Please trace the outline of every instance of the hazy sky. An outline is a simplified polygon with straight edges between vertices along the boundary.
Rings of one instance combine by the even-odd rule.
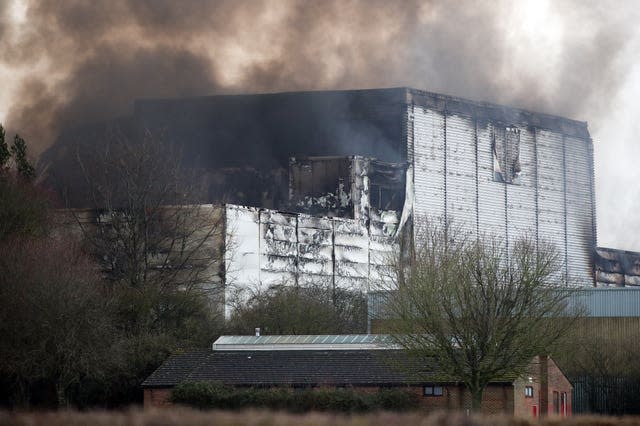
[[[587,121],[594,141],[598,235],[598,245],[640,251],[640,141],[640,54],[640,5],[635,1],[519,1],[497,0],[480,1],[286,0],[92,0],[0,0],[0,123],[24,135],[36,155],[51,144],[60,128],[127,115],[136,97],[163,97],[231,93],[407,86],[474,99],[501,103]]]

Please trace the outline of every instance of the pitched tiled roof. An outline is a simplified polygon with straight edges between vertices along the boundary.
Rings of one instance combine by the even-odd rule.
[[[143,387],[171,387],[182,381],[218,381],[225,384],[239,386],[304,385],[395,385],[435,381],[436,377],[433,366],[420,366],[423,373],[418,377],[408,374],[405,366],[412,362],[401,350],[273,350],[210,351],[174,355],[145,380]]]
[[[211,350],[207,349],[194,350],[184,353],[176,354],[171,356],[142,383],[143,387],[151,387],[162,386],[160,387],[174,386],[186,379],[191,372],[211,354]]]

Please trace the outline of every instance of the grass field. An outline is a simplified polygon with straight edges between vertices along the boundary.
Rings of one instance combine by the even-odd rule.
[[[292,426],[296,425],[307,426],[315,425],[324,426],[362,426],[366,425],[381,426],[489,426],[567,425],[580,426],[602,425],[621,426],[640,425],[640,417],[628,417],[622,418],[587,416],[577,416],[567,419],[547,419],[537,422],[509,417],[494,417],[468,416],[462,413],[436,413],[427,415],[418,413],[399,414],[382,412],[373,414],[348,416],[336,414],[312,413],[301,415],[262,411],[229,412],[219,411],[200,411],[184,408],[171,408],[173,409],[143,411],[139,409],[133,409],[126,411],[93,411],[85,412],[69,411],[47,412],[0,412],[0,426],[10,425],[23,426],[54,426],[63,425],[118,426],[133,425],[137,426],[204,425],[237,426],[241,425],[256,426],[270,426],[274,425]]]

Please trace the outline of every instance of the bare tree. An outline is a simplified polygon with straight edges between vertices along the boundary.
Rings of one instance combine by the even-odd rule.
[[[559,255],[550,244],[539,244],[523,238],[511,244],[508,256],[503,241],[496,238],[469,239],[461,232],[450,227],[428,226],[417,239],[412,259],[398,265],[396,287],[390,294],[387,306],[390,326],[395,341],[415,356],[434,361],[443,377],[464,383],[472,395],[472,410],[481,409],[483,390],[491,380],[525,374],[527,367],[536,355],[547,354],[553,343],[571,326],[573,315],[566,310],[566,301],[570,293],[562,283],[554,280],[559,269]]]
[[[132,140],[119,131],[112,131],[89,153],[78,152],[78,160],[86,180],[87,196],[91,209],[73,211],[83,234],[101,263],[106,276],[112,284],[126,294],[127,303],[123,303],[123,324],[128,331],[147,330],[160,333],[179,329],[192,316],[201,313],[206,301],[210,315],[220,314],[222,295],[219,270],[223,237],[223,211],[215,206],[201,204],[203,197],[197,186],[197,179],[180,167],[180,155],[172,150],[169,145],[147,132],[138,140]]]
[[[117,337],[113,350],[118,353],[119,365],[111,371],[105,385],[111,404],[127,404],[140,399],[139,385],[170,353],[181,348],[207,346],[218,335],[223,324],[223,296],[221,263],[224,240],[223,209],[202,203],[204,195],[198,186],[198,179],[188,170],[181,167],[181,155],[172,146],[149,132],[135,138],[117,130],[111,130],[99,140],[92,141],[90,151],[87,143],[77,149],[77,159],[84,182],[85,193],[80,196],[70,193],[69,197],[76,207],[83,201],[82,208],[69,209],[70,215],[67,231],[79,231],[99,265],[115,300],[116,331]]]
[[[19,406],[29,404],[29,391],[50,386],[55,392],[58,406],[65,407],[69,400],[70,389],[87,376],[98,377],[103,373],[113,336],[110,298],[103,287],[94,265],[74,240],[43,237],[37,239],[19,236],[0,243],[0,303],[3,307],[0,311],[0,377],[12,395],[13,403]]]
[[[366,332],[367,308],[366,295],[360,291],[336,288],[329,283],[317,282],[302,286],[284,284],[252,292],[246,299],[236,305],[228,322],[228,332],[251,334],[257,326],[265,334],[346,334]]]

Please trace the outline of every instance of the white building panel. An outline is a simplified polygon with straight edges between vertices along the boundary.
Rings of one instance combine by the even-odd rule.
[[[565,136],[565,160],[567,215],[567,252],[569,279],[574,285],[592,285],[593,279],[590,273],[591,267],[592,248],[595,244],[591,237],[594,227],[592,212],[593,208],[591,181],[591,166],[592,162],[588,142],[584,140]]]
[[[536,154],[533,133],[525,128],[518,128],[519,144],[519,161],[521,170],[513,184],[505,184],[506,198],[506,206],[507,230],[509,241],[509,249],[520,238],[530,238],[535,244],[536,234]]]
[[[538,217],[539,229],[538,236],[539,240],[552,243],[558,251],[562,261],[566,261],[565,242],[565,208],[564,185],[563,144],[562,135],[544,130],[539,130],[536,135],[537,143],[538,169],[538,203],[539,213]],[[565,279],[566,263],[557,275],[557,279]]]
[[[448,115],[446,121],[446,144],[447,148],[446,163],[447,174],[446,187],[446,202],[447,220],[453,220],[453,223],[464,228],[468,232],[475,236],[477,212],[476,203],[477,199],[476,174],[476,150],[474,122],[472,118],[459,115]]]
[[[414,184],[415,196],[414,213],[418,223],[422,218],[439,219],[444,218],[445,208],[445,151],[444,147],[445,127],[444,113],[421,108],[415,108],[413,113],[414,177]]]
[[[504,183],[495,181],[494,176],[494,160],[492,148],[494,133],[494,127],[491,123],[485,122],[479,122],[477,130],[478,148],[478,222],[480,235],[501,237],[504,238],[506,227],[505,194],[506,188]]]
[[[228,205],[227,210],[227,245],[235,244],[236,250],[227,250],[225,254],[226,275],[228,284],[226,314],[230,314],[233,302],[247,297],[250,292],[276,285],[303,285],[313,284],[335,285],[341,288],[368,291],[370,281],[380,285],[389,276],[382,273],[397,246],[394,238],[398,219],[397,214],[383,213],[368,225],[364,222],[350,219],[319,217]],[[374,277],[369,276],[373,270]],[[374,263],[371,268],[371,257]]]
[[[225,260],[225,315],[229,316],[231,307],[236,296],[241,297],[242,290],[253,288],[260,285],[260,252],[259,209],[228,205],[225,208],[226,221],[224,262]]]

